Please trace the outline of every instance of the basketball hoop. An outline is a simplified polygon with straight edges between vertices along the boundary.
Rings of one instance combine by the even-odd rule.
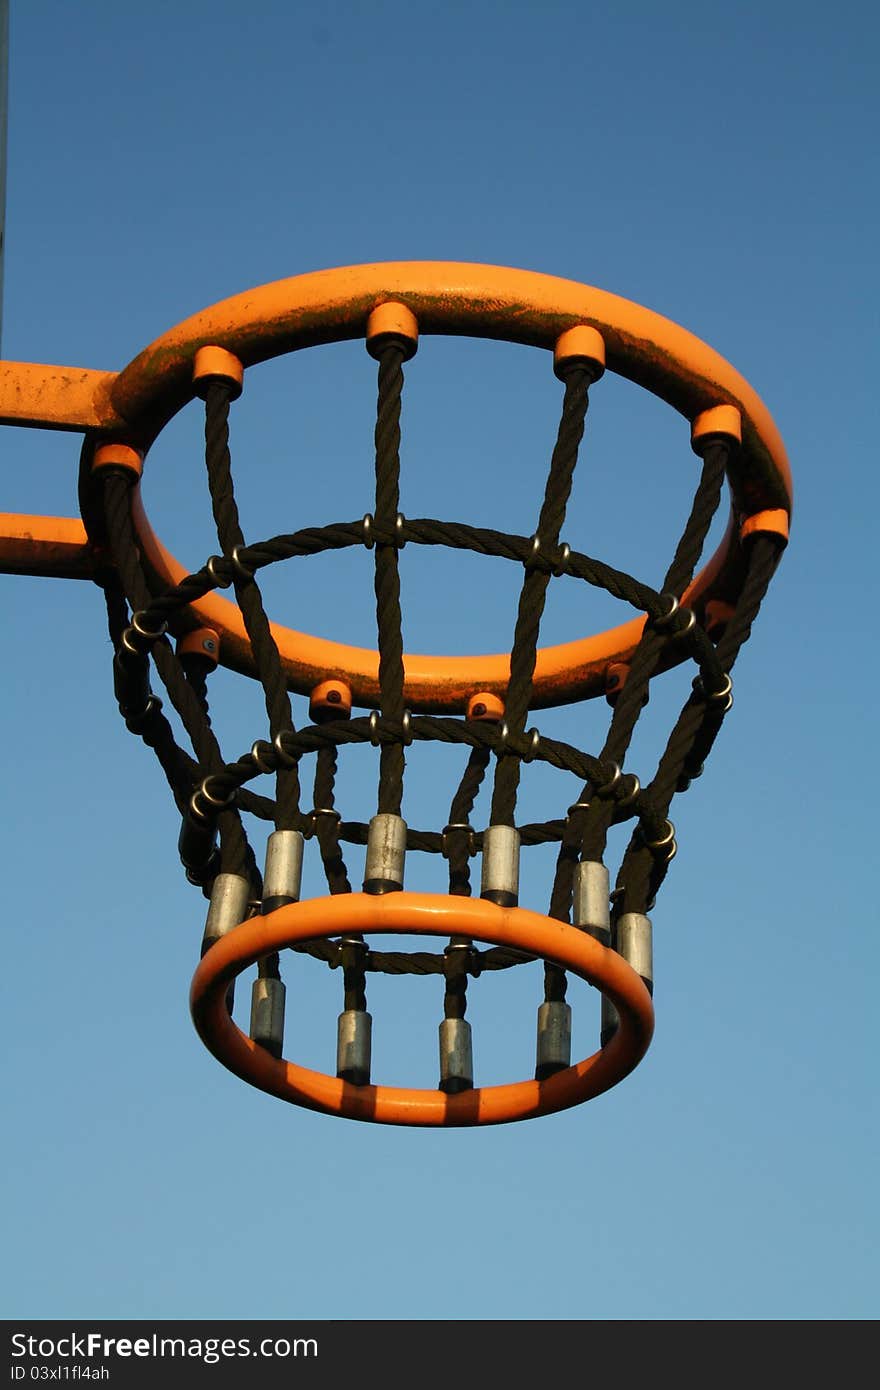
[[[93,578],[106,597],[116,698],[127,728],[154,750],[181,815],[179,854],[188,878],[210,899],[201,955],[190,992],[193,1020],[203,1042],[224,1065],[254,1086],[307,1108],[354,1119],[427,1126],[489,1124],[534,1117],[582,1103],[621,1081],[641,1061],[653,1033],[652,911],[676,848],[670,805],[699,776],[732,701],[731,669],[750,631],[787,539],[792,484],[782,442],[764,405],[731,366],[691,334],[646,309],[587,286],[523,271],[448,263],[389,263],[301,275],[227,300],[171,329],[117,374],[0,363],[0,420],[82,432],[81,518],[0,517],[0,568],[10,572]],[[520,535],[400,512],[403,375],[426,333],[518,342],[549,353],[562,395],[558,427],[532,532]],[[234,492],[230,432],[249,368],[292,351],[359,337],[378,366],[374,507],[366,515],[252,541],[242,533]],[[606,368],[638,384],[684,416],[701,469],[692,504],[659,589],[579,549],[565,533],[566,510],[591,396]],[[410,544],[463,551],[511,561],[523,574],[512,643],[506,652],[453,658],[404,652],[399,553]],[[368,550],[376,597],[376,649],[355,647],[285,627],[265,610],[258,575],[289,559],[354,548]],[[219,549],[193,572],[182,566],[153,531],[138,485],[152,445],[176,412],[198,397],[205,403],[205,458]],[[373,1081],[367,983],[373,972],[443,977],[437,1087],[391,1087]],[[534,1075],[516,1083],[476,1085],[467,998],[477,976],[537,961],[545,963]],[[298,965],[305,954],[343,973],[334,1073],[314,1071],[285,1058],[282,950]],[[231,760],[222,753],[209,714],[209,674],[220,663],[261,682],[268,722],[247,752]],[[539,632],[548,588],[564,576],[619,599],[633,614],[614,628],[542,647]],[[633,733],[653,679],[681,663],[693,664],[693,685],[652,774],[626,766]],[[402,818],[406,748],[423,742],[446,744],[454,773],[434,829],[417,831]],[[545,734],[529,716],[602,694],[612,709],[604,745],[593,753]],[[345,819],[335,803],[338,760],[350,743],[373,746],[378,763],[378,795],[369,820]],[[574,774],[581,792],[540,825],[523,825],[516,817],[520,780],[533,762]],[[594,985],[602,995],[599,1048],[572,1062],[568,974]],[[544,913],[519,904],[520,850],[549,840],[559,847]],[[249,1037],[231,1019],[231,993],[238,974],[255,965]],[[416,853],[440,865],[435,892],[406,891],[406,859]],[[697,568],[726,483],[732,500],[727,532],[714,556]],[[378,950],[375,941],[409,934],[446,940],[435,953]],[[305,854],[321,858],[328,895],[300,901]],[[623,824],[631,831],[610,888],[608,832]],[[156,672],[192,747],[186,752],[151,686]],[[361,891],[353,891],[343,846],[365,846]],[[261,868],[247,832],[253,820],[273,823]],[[472,825],[474,801],[491,772],[489,824]],[[290,692],[309,698],[309,723],[296,728]],[[470,885],[473,860],[480,860],[479,898]],[[313,767],[310,805],[303,795],[304,769]],[[255,789],[266,777],[275,780],[271,799]]]

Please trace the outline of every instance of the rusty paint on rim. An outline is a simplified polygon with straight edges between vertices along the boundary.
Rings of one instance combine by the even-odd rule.
[[[791,511],[791,475],[784,447],[765,404],[727,361],[691,333],[650,310],[602,290],[549,275],[501,267],[449,262],[390,262],[314,272],[258,287],[223,301],[183,321],[156,340],[118,374],[5,363],[0,371],[0,418],[57,428],[86,428],[147,449],[161,428],[192,396],[193,363],[198,350],[213,345],[234,354],[246,368],[280,354],[365,335],[370,314],[383,303],[401,304],[415,316],[419,332],[501,339],[553,351],[561,334],[583,324],[601,333],[609,369],[654,393],[692,422],[708,410],[732,404],[741,414],[743,445],[730,474],[733,512],[720,548],[688,588],[685,602],[698,607],[719,594],[729,598],[728,577],[739,569],[740,525],[756,512]],[[539,651],[535,670],[533,707],[540,708],[603,693],[608,663],[629,660],[645,621],[638,617],[605,632]],[[412,710],[463,711],[476,689],[504,695],[509,674],[509,652],[475,657],[405,655],[405,700]],[[378,700],[378,654],[272,625],[290,688],[306,695],[322,679],[341,679],[351,685],[355,702],[366,707]],[[254,663],[238,607],[214,592],[191,606],[194,621],[218,629],[224,665],[254,675]],[[134,515],[146,556],[162,583],[175,584],[187,573],[156,537],[138,498]],[[21,537],[0,538],[0,565],[12,549],[15,565],[24,563]],[[39,573],[49,573],[51,546],[44,535]]]

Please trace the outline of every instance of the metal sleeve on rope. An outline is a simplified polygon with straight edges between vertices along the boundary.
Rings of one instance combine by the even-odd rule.
[[[221,873],[216,877],[212,890],[203,939],[203,952],[228,932],[247,918],[251,894],[251,886],[249,880],[237,874]]]
[[[286,991],[285,986],[279,978],[259,977],[253,982],[250,1023],[250,1038],[276,1058],[281,1058],[283,1050]]]
[[[398,814],[380,813],[373,817],[369,827],[364,877],[364,892],[379,894],[403,889],[407,828],[406,823]]]
[[[571,1007],[564,1001],[547,1001],[540,1005],[538,1011],[536,1053],[535,1079],[541,1081],[558,1071],[568,1067],[571,1061],[571,1046],[572,1014]]]
[[[512,825],[490,825],[483,834],[481,897],[504,907],[514,906],[518,903],[520,834]]]

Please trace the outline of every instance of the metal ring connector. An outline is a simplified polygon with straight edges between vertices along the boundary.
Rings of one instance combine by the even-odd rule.
[[[250,755],[258,770],[262,773],[271,773],[276,771],[276,761],[262,761],[273,753],[273,745],[263,740],[256,740],[252,746]]]
[[[150,693],[144,709],[132,715],[120,707],[120,712],[123,716],[128,730],[135,734],[140,733],[147,720],[150,716],[159,712],[164,707],[160,698]]]
[[[522,756],[522,762],[529,763],[534,759],[538,752],[540,744],[540,735],[538,730],[534,728],[527,733],[530,740],[529,746],[526,752]]]
[[[350,950],[361,956],[364,960],[369,954],[370,949],[368,945],[362,938],[352,935],[343,935],[338,940],[340,951],[345,950]]]
[[[207,786],[208,777],[196,790],[190,798],[189,807],[190,814],[199,822],[210,825],[216,818],[219,813],[233,805],[236,797],[236,789],[234,789],[230,797],[222,799],[213,796]],[[207,803],[207,809],[203,807],[202,802]]]
[[[149,628],[143,621],[147,610],[141,610],[131,615],[130,626],[141,638],[151,642],[157,640],[167,632],[168,628],[167,621],[162,621],[157,629]]]
[[[398,550],[402,550],[406,546],[406,541],[403,537],[403,533],[406,519],[402,513],[397,513],[395,521],[395,544]]]
[[[613,773],[607,782],[600,786],[594,787],[595,795],[603,799],[607,799],[618,785],[622,774],[619,765],[615,762],[611,762]]]
[[[351,963],[357,968],[365,965],[371,949],[364,940],[356,936],[344,935],[339,938],[338,943],[340,954],[340,963],[344,963],[343,952],[355,954],[355,961]]]
[[[448,961],[455,972],[461,971],[466,975],[471,974],[476,978],[480,973],[478,962],[478,956],[473,942],[456,942],[450,941],[443,950],[444,959]]]
[[[233,787],[226,795],[218,796],[212,793],[210,786],[211,781],[217,778],[210,774],[203,781],[195,794],[200,796],[214,809],[219,811],[227,808],[233,804],[237,795],[237,788]]]
[[[528,737],[530,741],[526,752],[522,754],[517,754],[515,749],[510,749],[525,762],[531,762],[537,754],[540,744],[540,735],[538,729],[533,729],[523,736]],[[503,720],[498,726],[499,745],[497,750],[499,754],[508,750],[508,745],[511,733],[507,721]]]
[[[298,760],[287,753],[283,746],[282,740],[286,731],[280,731],[275,737],[272,742],[282,766],[288,768],[295,766]]]
[[[136,620],[140,615],[134,614],[129,626],[124,630],[120,639],[120,647],[129,654],[140,657],[147,657],[153,645],[164,633],[168,625],[163,623],[161,630],[155,632],[136,624]]]
[[[571,547],[566,543],[562,543],[560,547],[558,556],[552,568],[552,573],[555,577],[559,577],[567,572],[567,568],[571,553]]]
[[[588,801],[577,801],[568,807],[566,815],[569,820],[575,812],[586,811],[589,809],[591,803]]]
[[[638,777],[634,774],[627,774],[631,783],[631,789],[616,800],[618,808],[624,808],[634,803],[641,790],[641,785]]]
[[[341,820],[341,814],[336,808],[330,807],[315,807],[309,814],[313,822],[318,817],[330,817],[340,824]]]
[[[681,609],[681,616],[686,618],[684,625],[678,628],[674,635],[677,638],[681,638],[687,635],[692,631],[696,624],[695,612],[691,609]]]
[[[362,520],[363,538],[363,542],[368,550],[373,549],[375,543],[373,535],[373,518],[372,514],[368,512],[364,516]]]
[[[240,557],[240,552],[246,548],[244,545],[237,545],[233,547],[231,554],[228,558],[228,562],[232,565],[236,575],[241,582],[253,582],[254,570],[243,562]]]
[[[693,610],[680,607],[679,601],[675,595],[667,593],[659,596],[669,600],[669,608],[668,612],[653,620],[651,624],[656,631],[666,631],[672,629],[671,635],[674,639],[678,639],[690,633],[695,626],[696,620]]]
[[[232,583],[232,576],[224,577],[220,575],[216,567],[218,563],[226,564],[230,563],[225,557],[214,555],[209,558],[204,567],[212,580],[215,587],[225,589],[230,587]]]
[[[384,742],[388,741],[387,737],[383,740],[382,733],[380,727],[380,711],[372,710],[369,716],[370,743],[374,747],[381,747]],[[409,710],[404,710],[401,722],[401,742],[407,747],[413,742],[412,725],[412,718]]]
[[[692,684],[693,688],[698,697],[709,703],[722,705],[721,713],[726,714],[733,705],[732,688],[732,681],[728,673],[724,673],[725,684],[719,691],[707,691],[702,677],[697,675]]]
[[[659,594],[661,600],[667,600],[669,604],[667,612],[652,620],[651,625],[655,630],[662,631],[667,629],[672,623],[679,609],[679,600],[674,594],[666,593]]]
[[[670,862],[677,851],[675,839],[675,829],[673,823],[667,818],[665,824],[667,828],[663,836],[657,840],[653,841],[645,840],[645,847],[653,852],[667,849],[666,861]]]
[[[441,851],[444,857],[448,858],[447,836],[449,832],[456,831],[466,831],[468,834],[468,853],[469,857],[474,857],[476,853],[476,846],[474,829],[468,822],[462,823],[450,823],[446,825],[441,833]]]

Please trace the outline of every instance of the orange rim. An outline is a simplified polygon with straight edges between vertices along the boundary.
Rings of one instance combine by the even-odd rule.
[[[443,1127],[495,1124],[534,1118],[578,1105],[612,1088],[635,1068],[650,1045],[654,1022],[652,1000],[640,976],[616,953],[569,925],[521,908],[504,908],[480,899],[451,899],[441,895],[402,892],[387,895],[347,894],[288,905],[270,914],[249,919],[222,937],[203,957],[193,979],[189,1001],[198,1035],[216,1058],[241,1079],[278,1098],[322,1113],[377,1123]],[[305,941],[356,931],[373,935],[401,933],[447,937],[451,930],[497,945],[513,947],[558,964],[601,990],[616,1007],[621,1024],[605,1048],[541,1082],[532,1080],[480,1088],[450,1096],[441,1091],[371,1085],[358,1087],[283,1059],[278,1060],[242,1033],[229,1017],[225,1002],[227,986],[242,970],[266,954]]]
[[[117,375],[10,363],[0,373],[0,419],[59,428],[93,428],[146,450],[167,421],[193,396],[194,357],[207,346],[233,355],[244,368],[282,354],[323,343],[365,337],[373,310],[390,304],[413,315],[419,334],[465,335],[512,341],[554,351],[561,335],[584,325],[601,334],[608,368],[662,398],[692,423],[709,410],[733,405],[742,417],[742,447],[731,477],[732,521],[718,550],[690,587],[685,600],[693,607],[721,594],[727,574],[736,569],[741,524],[756,513],[791,510],[791,477],[785,450],[772,418],[757,394],[726,360],[690,332],[650,310],[599,289],[544,274],[500,267],[448,262],[393,262],[326,270],[278,281],[227,299],[187,319],[155,341]],[[534,708],[603,693],[607,664],[629,660],[644,623],[638,618],[599,634],[539,651],[534,680]],[[469,657],[406,654],[404,699],[412,710],[463,711],[475,690],[504,694],[509,676],[508,653]],[[290,687],[305,695],[322,679],[345,679],[361,707],[377,703],[377,654],[304,634],[276,624],[273,630]],[[191,606],[198,625],[215,627],[221,638],[221,661],[233,668],[254,675],[253,659],[237,606],[214,593]],[[174,584],[188,572],[162,546],[139,504],[136,522],[147,556],[163,583]],[[27,567],[18,547],[15,564]],[[0,567],[5,547],[0,537]]]

